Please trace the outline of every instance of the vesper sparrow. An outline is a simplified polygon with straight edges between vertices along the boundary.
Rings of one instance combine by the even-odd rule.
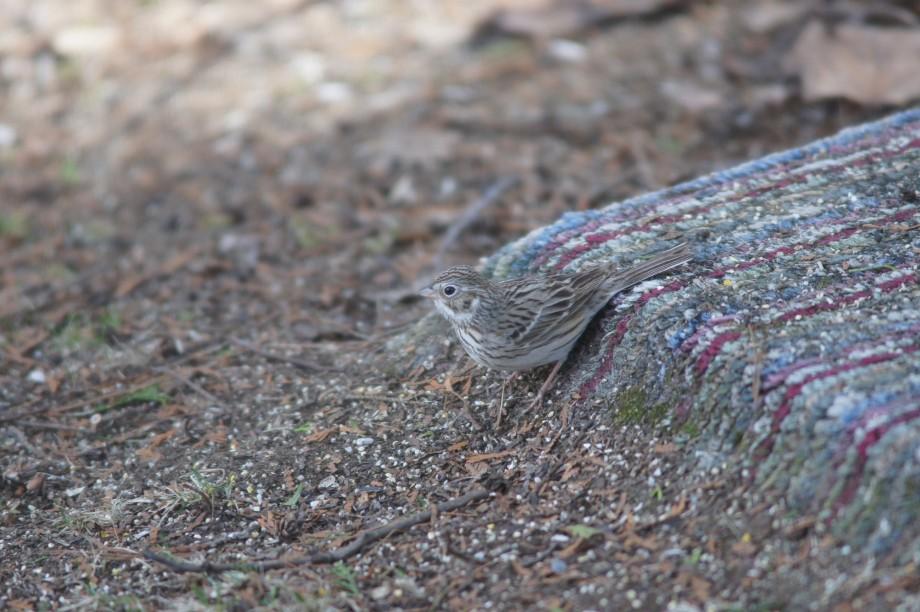
[[[526,370],[551,363],[556,363],[532,404],[539,403],[571,350],[595,314],[616,294],[654,276],[686,263],[693,258],[685,242],[623,271],[608,265],[597,265],[572,273],[527,276],[499,281],[489,281],[468,265],[452,267],[438,275],[432,283],[419,292],[423,296],[432,299],[436,308],[449,322],[466,352],[475,362],[488,368],[516,371]]]

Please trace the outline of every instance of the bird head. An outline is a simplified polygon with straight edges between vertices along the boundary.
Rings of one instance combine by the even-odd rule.
[[[448,269],[437,276],[430,284],[419,291],[420,295],[432,300],[437,310],[453,324],[462,324],[468,322],[473,316],[484,299],[488,297],[491,287],[490,282],[469,266],[457,266]]]

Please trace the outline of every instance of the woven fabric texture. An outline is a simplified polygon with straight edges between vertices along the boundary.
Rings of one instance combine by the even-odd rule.
[[[504,248],[486,262],[485,272],[497,278],[549,270],[572,270],[599,260],[628,263],[683,240],[691,241],[696,260],[681,270],[647,282],[614,299],[570,357],[566,378],[585,406],[640,404],[642,409],[666,419],[695,444],[697,461],[725,463],[747,471],[753,485],[772,495],[784,496],[793,512],[816,516],[839,536],[880,554],[917,555],[920,545],[920,107],[814,143],[599,210],[572,213]]]

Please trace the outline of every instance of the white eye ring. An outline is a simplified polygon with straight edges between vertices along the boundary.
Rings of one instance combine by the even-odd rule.
[[[457,292],[457,287],[453,285],[448,284],[448,285],[443,286],[441,292],[446,297],[450,297],[454,296]]]

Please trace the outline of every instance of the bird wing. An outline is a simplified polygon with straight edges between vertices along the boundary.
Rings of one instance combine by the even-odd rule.
[[[502,325],[498,332],[514,344],[538,345],[545,336],[556,335],[557,328],[572,328],[581,324],[585,317],[593,313],[584,312],[609,272],[601,268],[593,268],[574,274],[553,274],[539,279],[529,278],[513,279],[500,284],[505,294],[505,311],[502,317]]]

